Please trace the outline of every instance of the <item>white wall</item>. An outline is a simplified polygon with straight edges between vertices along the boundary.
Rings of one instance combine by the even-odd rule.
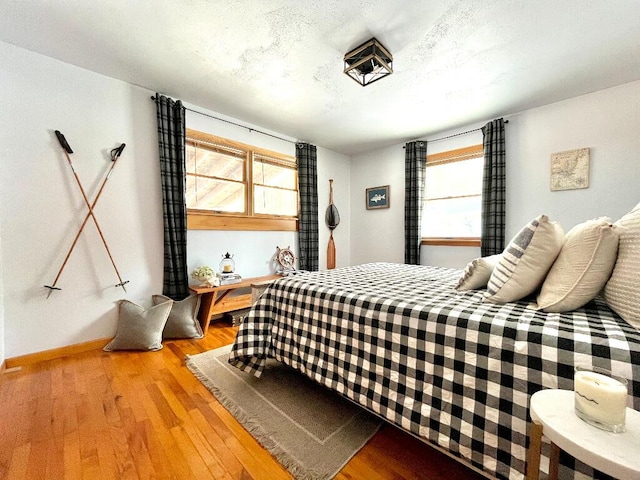
[[[208,265],[217,270],[223,255],[227,252],[233,253],[237,272],[246,277],[266,275],[275,272],[274,256],[278,247],[284,248],[289,246],[298,254],[297,232],[216,231],[202,230],[190,230],[188,234],[188,267],[190,272],[199,265]],[[318,166],[318,185],[320,233],[320,254],[319,259],[320,269],[326,268],[326,249],[329,231],[324,225],[324,210],[329,201],[328,178],[334,178],[334,204],[346,206],[349,195],[349,157],[331,151],[317,146]],[[250,124],[245,125],[286,139],[282,140],[193,112],[187,111],[187,127],[200,131],[295,157],[295,147],[294,140]],[[349,265],[349,209],[339,208],[342,228],[338,227],[334,232],[337,254],[337,266]],[[228,120],[228,117],[187,104],[188,109]],[[191,283],[196,284],[196,280],[190,279]]]
[[[333,179],[333,200],[340,216],[340,224],[332,231],[336,248],[336,268],[347,266],[352,264],[350,247],[351,243],[351,231],[352,215],[350,202],[351,190],[350,157],[322,148],[318,146],[318,201],[319,231],[319,266],[320,270],[326,269],[327,261],[327,248],[331,230],[326,226],[325,219],[326,210],[329,205],[329,179]]]
[[[123,297],[147,305],[151,295],[162,290],[162,221],[155,110],[148,91],[0,42],[0,89],[4,96],[0,126],[0,223],[3,232],[0,253],[0,360],[113,335],[117,319],[116,302]],[[546,213],[569,229],[578,222],[603,214],[617,219],[640,201],[637,187],[640,176],[640,81],[509,116],[507,128],[507,238],[513,236],[523,224],[539,213]],[[404,261],[404,151],[399,144],[349,158],[318,146],[318,168],[320,231],[320,266],[324,269],[329,231],[323,221],[329,195],[328,180],[334,178],[334,199],[343,220],[334,233],[338,266],[375,261]],[[216,266],[223,252],[232,251],[244,276],[266,274],[276,246],[295,245],[295,234],[275,232],[260,233],[258,242],[253,232],[189,232],[189,267],[211,262]],[[127,294],[112,286],[118,281],[93,225],[88,224],[57,285],[62,288],[47,300],[44,285],[52,283],[86,210],[54,134],[55,128],[63,131],[74,150],[73,161],[91,199],[110,163],[107,152],[123,142],[128,145],[95,211],[121,275],[128,281]],[[550,153],[581,147],[591,147],[591,184],[588,189],[562,192],[549,191]],[[294,148],[286,141],[259,139],[261,135],[189,113],[188,126],[278,151]],[[448,248],[423,252],[423,263],[460,267],[477,254],[473,250]],[[390,209],[365,210],[365,188],[390,184]],[[428,147],[429,152],[463,146],[433,142]],[[479,125],[460,127],[459,132]],[[443,132],[430,138],[436,138],[452,132]]]
[[[404,263],[404,216],[405,184],[404,169],[405,155],[404,144],[399,144],[352,157],[351,166],[352,188],[351,207],[353,211],[351,255],[353,264],[382,261]],[[421,248],[421,263],[457,268],[480,255],[479,248],[430,246]],[[427,153],[431,154],[471,145],[482,143],[482,134],[477,132],[472,134],[427,144]],[[366,210],[365,195],[366,188],[390,184],[390,207],[386,209]],[[478,127],[472,126],[465,129],[442,133],[432,138],[438,138]]]
[[[0,257],[0,326],[0,360],[112,336],[117,322],[117,300],[124,298],[148,307],[152,294],[161,293],[163,268],[163,235],[155,105],[150,98],[153,92],[85,70],[0,42],[0,62],[3,66],[0,85],[4,100],[0,122],[0,222],[3,234]],[[243,276],[268,274],[268,262],[278,246],[294,245],[294,234],[277,232],[189,232],[189,263],[192,267],[206,262],[217,266],[222,253],[228,250],[234,254]],[[125,142],[126,147],[94,211],[123,280],[129,280],[126,293],[114,286],[118,280],[94,226],[87,225],[57,285],[63,290],[53,292],[48,300],[44,285],[52,283],[79,226],[87,211],[54,133],[56,129],[64,133],[74,152],[71,157],[89,198],[93,198],[110,163],[109,150]],[[335,178],[335,198],[344,222],[335,232],[339,265],[349,264],[349,158],[318,147],[320,201],[321,261],[325,262],[328,231],[324,225],[324,209],[328,201],[328,178]],[[208,119],[211,133],[277,150],[294,147],[285,141],[277,145],[236,126],[234,133],[224,128],[223,123]],[[204,121],[189,113],[188,122],[192,128],[201,128]]]
[[[400,144],[351,157],[351,210],[352,214],[351,231],[351,260],[353,265],[376,261],[404,263],[404,150]],[[389,185],[389,208],[366,210],[366,188]]]
[[[0,367],[6,359],[5,350],[5,346],[4,333],[5,329],[4,327],[5,323],[4,314],[4,287],[2,261],[2,234],[1,221],[0,224]],[[0,189],[0,198],[2,198],[1,193]]]
[[[236,271],[245,277],[266,275],[275,272],[271,260],[276,251],[276,246],[297,248],[297,234],[293,232],[214,231],[206,230],[189,230],[187,239],[188,249],[188,268],[189,274],[200,265],[209,265],[217,271],[223,255],[227,252],[233,254],[236,265]],[[188,128],[289,155],[295,156],[295,145],[289,141],[284,141],[196,113],[187,110],[186,123]],[[187,104],[189,109],[229,120],[227,117]],[[195,284],[199,283],[190,277],[190,283]],[[258,235],[260,240],[256,241]]]
[[[640,101],[640,81],[600,91],[511,116],[506,126],[507,178],[507,237],[511,238],[530,219],[541,213],[545,213],[562,224],[566,231],[581,221],[599,216],[609,216],[615,220],[631,210],[640,200]],[[552,153],[590,146],[590,185],[587,189],[550,192],[550,157]]]
[[[524,224],[542,212],[560,222],[566,231],[581,221],[599,216],[609,216],[615,221],[640,201],[638,183],[640,176],[640,81],[600,91],[506,117],[507,191],[506,241],[514,236]],[[384,216],[374,218],[369,211],[362,216],[354,212],[352,226],[352,260],[354,264],[381,260],[402,261],[404,244],[402,192],[392,186],[392,205]],[[364,196],[364,187],[390,183],[404,189],[404,152],[401,144],[352,157],[352,211],[362,203],[358,198],[360,191]],[[591,150],[591,166],[590,185],[588,189],[554,192],[550,191],[550,158],[552,153],[589,146]],[[471,259],[479,255],[479,249],[459,247],[422,247],[421,263],[460,268]],[[429,154],[478,143],[477,133],[445,141],[428,143]],[[477,128],[479,123],[431,136],[432,139]]]
[[[0,84],[4,100],[0,119],[1,171],[0,221],[3,231],[1,258],[4,289],[4,333],[6,358],[111,336],[115,332],[117,299],[126,298],[137,303],[149,303],[151,294],[160,292],[162,281],[162,218],[160,184],[158,170],[155,110],[148,91],[5,44],[0,42],[0,63],[4,66]],[[87,225],[57,284],[63,290],[53,292],[49,299],[44,285],[53,283],[57,272],[87,210],[54,133],[56,129],[64,134],[74,152],[71,158],[89,197],[93,199],[110,163],[109,150],[125,142],[126,147],[94,211],[117,267],[127,284],[127,293],[113,286],[119,281],[93,224]]]

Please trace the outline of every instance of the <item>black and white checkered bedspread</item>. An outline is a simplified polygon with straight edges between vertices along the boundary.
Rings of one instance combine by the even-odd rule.
[[[445,268],[379,263],[301,274],[275,281],[263,294],[241,326],[231,353],[230,363],[259,377],[267,357],[276,358],[407,430],[442,447],[497,478],[524,478],[530,395],[543,388],[573,389],[573,374],[575,365],[604,367],[628,379],[630,388],[629,406],[640,410],[640,333],[615,315],[600,298],[569,314],[548,314],[528,308],[526,302],[497,305],[482,302],[483,291],[457,292],[453,288],[462,272]]]

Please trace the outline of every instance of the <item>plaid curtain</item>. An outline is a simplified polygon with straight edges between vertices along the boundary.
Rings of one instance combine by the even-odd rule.
[[[420,265],[421,221],[421,217],[423,206],[425,185],[426,153],[427,143],[423,141],[408,142],[405,147],[405,253],[404,260],[406,264]]]
[[[500,118],[492,121],[482,127],[484,152],[484,166],[482,196],[481,224],[482,229],[481,238],[481,256],[487,256],[502,253],[505,247],[505,185],[506,165],[504,120]]]
[[[296,157],[298,168],[298,174],[300,205],[298,234],[299,242],[299,270],[317,271],[319,267],[319,238],[318,215],[317,172],[317,151],[316,146],[299,142],[296,146]]]
[[[164,263],[163,294],[175,300],[181,300],[189,295],[187,265],[186,266],[187,253],[186,236],[187,232],[185,190],[185,109],[181,102],[156,94],[155,98],[157,111],[159,154],[163,199],[164,241]]]

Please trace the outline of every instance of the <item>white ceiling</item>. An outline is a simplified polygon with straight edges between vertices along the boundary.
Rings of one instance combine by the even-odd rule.
[[[640,79],[640,1],[636,0],[280,0],[57,0],[0,0],[0,40],[227,115],[272,131],[350,155],[386,145],[398,143]],[[364,88],[343,73],[343,54],[374,36],[394,55],[394,74]]]

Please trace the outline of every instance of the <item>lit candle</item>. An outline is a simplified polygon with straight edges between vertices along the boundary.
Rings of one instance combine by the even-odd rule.
[[[578,415],[586,421],[595,421],[608,430],[617,431],[624,431],[627,397],[627,386],[617,379],[607,375],[593,371],[577,369],[574,379],[575,401],[575,408]]]

